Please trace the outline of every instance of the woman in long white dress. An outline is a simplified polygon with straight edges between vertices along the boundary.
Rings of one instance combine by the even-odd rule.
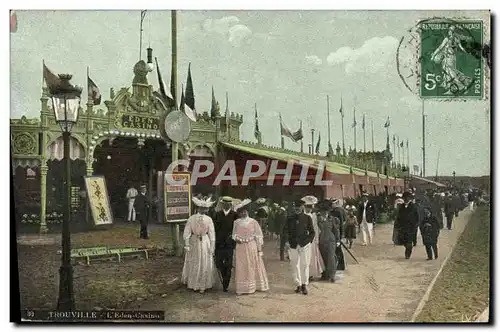
[[[186,284],[188,289],[192,289],[201,293],[208,289],[212,289],[214,282],[214,266],[215,234],[213,220],[206,214],[214,202],[207,200],[199,199],[195,197],[192,202],[197,206],[197,213],[191,216],[187,222],[183,233],[185,256],[185,260],[181,279],[183,284]]]
[[[239,217],[234,223],[232,237],[236,243],[235,254],[235,277],[236,291],[237,295],[246,294],[251,294],[257,291],[265,291],[269,290],[268,279],[262,256],[263,244],[263,234],[261,228],[256,220],[248,216],[247,206],[252,201],[245,199],[239,204],[235,206],[235,210],[239,213]]]

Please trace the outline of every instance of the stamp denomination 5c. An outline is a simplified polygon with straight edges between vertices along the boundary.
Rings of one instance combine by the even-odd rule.
[[[454,21],[447,19],[435,20],[419,23],[419,30],[421,50],[420,61],[420,97],[425,98],[448,98],[452,97],[469,98],[483,98],[484,91],[483,57],[481,53],[483,46],[483,22],[479,20]]]

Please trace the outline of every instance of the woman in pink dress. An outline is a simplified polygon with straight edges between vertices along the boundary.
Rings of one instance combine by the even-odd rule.
[[[239,217],[234,223],[232,237],[236,243],[235,254],[235,277],[236,291],[237,295],[246,294],[251,294],[257,291],[265,291],[269,290],[268,279],[262,256],[263,244],[263,236],[261,228],[256,220],[248,216],[248,204],[252,201],[245,199],[234,208],[238,213]]]

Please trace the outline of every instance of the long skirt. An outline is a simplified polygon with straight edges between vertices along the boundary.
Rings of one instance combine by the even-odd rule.
[[[214,259],[210,252],[210,242],[207,234],[203,235],[201,240],[196,236],[191,236],[189,242],[190,246],[190,250],[186,252],[181,281],[186,284],[188,289],[198,290],[203,291],[212,288],[214,283]]]
[[[335,252],[337,259],[337,270],[342,271],[344,271],[346,267],[345,262],[344,254],[341,246],[337,246]]]
[[[352,224],[347,224],[344,231],[346,240],[347,239],[356,239],[356,225]]]
[[[269,290],[269,287],[267,274],[262,257],[258,254],[257,245],[255,241],[244,243],[237,243],[235,251],[235,274],[236,294],[250,294],[256,291],[265,291]]]
[[[330,280],[335,278],[335,274],[337,269],[337,259],[335,253],[335,243],[329,241],[325,243],[320,242],[319,247],[321,254],[323,260],[325,264],[325,268],[324,275],[325,279]]]
[[[309,268],[309,273],[310,277],[316,278],[320,278],[324,269],[325,265],[319,249],[319,245],[317,242],[313,241],[311,244],[311,256]]]

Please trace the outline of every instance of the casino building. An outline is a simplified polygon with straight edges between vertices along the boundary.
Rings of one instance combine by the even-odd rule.
[[[148,81],[149,70],[143,59],[133,66],[133,78],[131,87],[123,87],[116,92],[112,88],[104,105],[94,106],[91,100],[82,105],[77,123],[72,130],[71,146],[72,192],[72,206],[74,214],[82,214],[77,220],[88,220],[88,210],[85,206],[85,187],[83,177],[90,175],[101,175],[105,177],[112,210],[115,220],[125,219],[127,213],[126,192],[130,185],[147,184],[151,196],[159,195],[163,190],[162,174],[172,162],[172,146],[177,146],[179,159],[187,159],[191,161],[189,172],[195,159],[207,159],[214,162],[217,170],[227,160],[234,160],[239,178],[243,175],[246,161],[258,159],[269,165],[272,160],[279,160],[279,168],[286,168],[286,162],[296,161],[290,186],[284,186],[278,174],[273,187],[265,185],[267,178],[266,174],[250,181],[248,187],[224,182],[217,188],[212,187],[213,177],[201,178],[192,189],[193,193],[208,193],[227,194],[239,198],[264,196],[276,201],[287,200],[306,194],[313,194],[319,197],[355,197],[362,191],[373,193],[401,191],[404,185],[400,167],[392,168],[389,146],[382,152],[383,158],[373,159],[361,158],[354,152],[344,157],[337,146],[337,154],[330,156],[320,156],[240,140],[240,128],[244,117],[226,109],[223,115],[220,110],[213,119],[207,112],[199,115],[197,121],[191,123],[192,130],[185,143],[174,144],[163,136],[164,118],[173,109],[163,102]],[[16,212],[18,221],[25,215],[35,215],[39,220],[41,232],[46,231],[47,216],[60,211],[64,188],[63,173],[63,139],[50,105],[47,87],[42,87],[40,116],[36,118],[23,117],[10,120],[11,136],[11,156],[15,193]],[[308,174],[309,186],[292,186],[298,180],[302,167],[297,163],[303,159],[316,166],[322,159],[327,167],[323,178],[334,182],[329,186],[313,186],[316,170],[312,166]],[[153,219],[163,222],[162,208],[153,212]]]

